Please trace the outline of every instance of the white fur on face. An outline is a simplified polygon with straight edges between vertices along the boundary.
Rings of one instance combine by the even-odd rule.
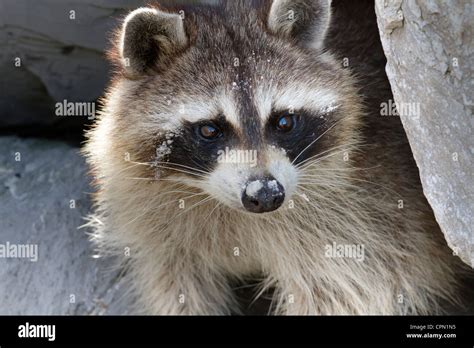
[[[285,200],[283,204],[290,200],[296,189],[298,182],[298,171],[294,165],[291,162],[283,149],[279,149],[271,145],[267,151],[268,164],[266,169],[283,187],[285,191]]]
[[[280,91],[274,98],[274,105],[276,109],[284,109],[293,108],[296,110],[301,108],[305,108],[319,112],[338,104],[339,98],[335,91],[326,88],[310,89],[304,86],[299,86],[295,85]]]
[[[283,186],[285,193],[285,201],[283,205],[290,200],[296,189],[298,181],[298,172],[294,165],[293,166],[283,150],[270,145],[266,150],[266,165],[253,167],[247,163],[220,163],[212,172],[207,179],[198,184],[194,180],[190,180],[187,184],[192,186],[196,186],[220,202],[231,208],[239,210],[245,210],[242,204],[241,197],[246,188],[250,178],[256,178],[270,174]],[[183,179],[185,183],[188,180]]]
[[[238,113],[234,99],[229,93],[223,91],[212,98],[200,97],[183,94],[174,98],[168,97],[163,97],[163,102],[156,106],[161,112],[152,115],[152,118],[159,123],[162,130],[174,130],[180,128],[184,121],[194,123],[202,120],[211,119],[222,113],[225,115],[227,121],[237,128],[239,127]]]
[[[319,113],[325,113],[328,109],[336,107],[340,104],[340,96],[333,90],[322,87],[311,88],[306,85],[291,84],[284,89],[276,90],[272,88],[258,88],[255,95],[256,104],[258,111],[263,123],[267,120],[271,113],[272,109],[279,110],[297,110],[303,108]]]
[[[244,209],[242,205],[241,198],[243,190],[245,190],[246,183],[251,175],[251,168],[248,166],[243,164],[227,163],[220,163],[212,172],[207,180],[203,181],[201,188],[212,197],[232,208],[240,210]]]
[[[265,150],[265,168],[260,165],[253,166],[248,163],[219,163],[206,178],[198,182],[181,177],[180,180],[191,186],[199,188],[220,202],[233,209],[244,210],[241,198],[249,179],[270,174],[282,185],[285,191],[285,201],[290,200],[298,183],[298,171],[288,158],[284,150],[269,144]],[[223,114],[230,123],[237,129],[242,131],[238,112],[239,108],[235,97],[232,92],[228,92],[224,89],[212,98],[200,98],[183,94],[173,100],[167,98],[159,114],[152,115],[153,120],[160,122],[160,129],[167,131],[173,131],[180,128],[184,121],[193,122],[214,118],[217,114]],[[288,85],[284,89],[274,90],[272,86],[262,85],[254,89],[255,96],[254,101],[256,105],[258,115],[261,119],[261,125],[263,129],[273,109],[277,110],[302,109],[311,110],[318,114],[322,114],[340,106],[338,102],[340,98],[335,91],[323,87],[321,88],[310,87],[293,83]]]

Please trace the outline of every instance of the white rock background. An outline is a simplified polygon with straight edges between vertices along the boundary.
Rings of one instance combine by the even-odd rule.
[[[419,169],[425,194],[434,211],[436,218],[444,233],[449,246],[468,264],[474,267],[474,123],[472,112],[474,103],[474,2],[470,0],[445,1],[441,0],[375,0],[375,6],[381,39],[387,60],[386,70],[396,103],[419,103],[420,114],[400,115]]]

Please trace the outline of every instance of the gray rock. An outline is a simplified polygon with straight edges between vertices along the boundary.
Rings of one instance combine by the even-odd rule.
[[[0,145],[0,247],[9,243],[10,247],[21,245],[37,245],[37,261],[34,262],[34,249],[29,258],[7,257],[0,257],[0,314],[59,314],[126,314],[129,310],[124,296],[125,286],[118,270],[112,268],[112,261],[94,258],[94,250],[87,238],[87,229],[77,229],[85,223],[84,217],[90,210],[89,194],[92,190],[89,186],[84,162],[76,149],[58,142],[39,140],[23,140],[13,137],[1,137]]]
[[[401,112],[400,116],[410,142],[419,170],[425,194],[434,211],[436,218],[444,233],[449,246],[468,264],[474,267],[474,177],[474,146],[472,109],[474,92],[473,71],[474,3],[468,0],[462,1],[454,1],[376,0],[375,6],[382,44],[387,58],[387,73],[395,99],[401,111],[405,107],[412,106],[411,112]]]
[[[110,68],[103,55],[112,31],[123,14],[128,10],[146,4],[145,0],[116,0],[112,2],[103,0],[92,1],[48,0],[37,2],[25,0],[5,0],[0,2],[0,73],[2,77],[2,100],[0,104],[0,127],[38,124],[45,125],[66,121],[55,116],[55,103],[65,100],[76,102],[93,102],[102,95],[107,82]]]
[[[0,127],[16,127],[24,125],[49,125],[62,122],[68,122],[68,118],[59,118],[55,116],[55,104],[65,100],[73,102],[92,102],[102,96],[109,77],[111,68],[105,58],[105,51],[120,20],[128,11],[149,4],[149,0],[87,0],[83,1],[67,0],[45,0],[41,1],[19,0],[1,0],[0,5],[0,86],[3,96],[0,101]],[[176,1],[160,0],[161,4],[200,2],[187,0]],[[208,0],[203,2],[213,3]]]

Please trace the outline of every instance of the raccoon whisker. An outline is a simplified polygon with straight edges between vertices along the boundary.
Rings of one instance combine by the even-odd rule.
[[[171,193],[196,193],[198,192],[186,191],[180,191],[176,190],[174,191],[168,191],[164,192],[159,195],[157,195],[157,197],[161,197],[163,195]]]
[[[318,185],[318,183],[308,182],[297,184],[297,188],[309,193],[310,193],[310,197],[299,196],[307,202],[311,202],[311,198],[317,197],[317,201],[323,200],[328,202],[332,204],[334,201],[334,195],[344,200],[347,200],[346,191],[341,190],[341,186],[334,185],[328,186],[331,184],[325,185],[327,186],[319,185],[322,189],[317,191],[309,189],[314,187],[315,184]],[[359,190],[361,187],[351,186]],[[309,187],[305,186],[309,184]],[[344,194],[343,196],[342,191]]]
[[[320,201],[321,199],[326,200],[332,205],[331,197],[337,196],[344,201],[355,199],[357,199],[357,196],[364,192],[368,192],[366,188],[348,183],[332,183],[330,182],[324,183],[309,181],[300,183],[302,184],[298,187],[306,190],[312,194],[317,194]],[[317,188],[319,190],[316,192],[311,190],[307,187]]]
[[[348,176],[333,174],[326,176],[326,178],[333,178],[346,179],[349,181],[357,181],[372,184],[381,187],[387,191],[396,195],[400,198],[402,198],[403,197],[399,193],[388,187],[379,183],[373,182],[373,181],[356,178]],[[308,174],[304,174],[308,177],[320,178],[325,177],[322,175]],[[351,185],[346,183],[337,182],[337,186],[342,184],[346,186]],[[363,187],[359,187],[360,190]],[[312,183],[314,182],[310,182],[308,183]]]
[[[325,178],[348,178],[346,179],[352,178],[353,173],[357,172],[358,170],[358,169],[339,169],[335,168],[329,170],[321,169],[323,168],[318,168],[313,171],[307,171],[302,173],[297,177],[302,178],[318,179]],[[360,169],[359,170],[363,170],[364,169]]]
[[[139,165],[139,163],[135,163],[120,170],[116,172],[113,175],[109,176],[105,176],[101,178],[105,178],[109,179],[114,178],[118,175],[125,171],[135,167]]]
[[[316,210],[324,218],[319,221],[323,225],[336,227],[343,229],[347,229],[347,221],[341,217],[338,211],[348,208],[346,203],[346,199],[340,194],[335,193],[339,198],[335,204],[334,193],[332,193],[331,197],[327,197],[316,192],[305,188],[304,190],[311,196],[318,198],[308,202],[306,200],[306,205]],[[351,216],[352,222],[357,221],[364,227],[363,221],[368,221],[369,217],[362,213],[356,210],[352,210],[356,213]],[[314,212],[307,211],[307,215],[314,216]],[[322,201],[324,202],[324,206],[317,203]]]
[[[314,144],[327,133],[337,125],[340,123],[342,119],[340,119],[333,124],[325,131],[314,140],[299,153],[294,159],[291,163],[292,164],[294,164],[295,161],[310,147]]]
[[[357,142],[352,142],[354,143],[343,144],[336,146],[322,152],[316,154],[308,158],[301,162],[296,165],[297,168],[303,168],[303,167],[311,164],[311,162],[310,161],[318,159],[323,157],[322,155],[329,153],[335,150],[344,147],[348,147],[342,151],[347,151],[357,147],[354,145],[361,145]]]
[[[181,180],[176,178],[158,178],[154,180],[157,181],[162,181],[174,183],[180,183],[186,186],[190,186],[189,185]],[[202,184],[202,182],[201,180],[186,178],[186,181],[190,183],[197,184]]]
[[[218,202],[216,205],[206,217],[203,221],[207,221],[215,210],[221,205],[221,202]]]
[[[357,151],[360,147],[365,145],[356,142],[355,143],[349,144],[345,144],[334,147],[328,150],[314,156],[312,158],[308,158],[309,162],[304,164],[299,169],[304,170],[314,165],[319,163],[324,160],[340,153],[352,150],[356,150]],[[331,153],[330,151],[340,148],[346,146],[348,146],[338,151],[336,151]],[[327,154],[324,156],[319,156],[323,154]]]
[[[356,178],[350,178],[350,180],[353,180],[361,182],[368,183],[373,185],[378,186],[384,189],[389,192],[394,194],[400,198],[404,198],[403,197],[401,194],[385,185],[383,185],[379,183],[373,181]]]
[[[332,206],[334,208],[338,211],[342,209],[346,209],[350,207],[352,212],[356,213],[360,216],[362,216],[361,220],[365,219],[367,221],[371,220],[370,216],[364,212],[370,211],[370,207],[367,203],[362,200],[358,199],[348,201],[344,190],[341,191],[336,189],[330,192],[330,195],[325,195],[318,192],[313,191],[305,187],[299,187],[310,194],[316,196],[318,200],[308,202],[312,207],[319,200],[326,201],[328,206]],[[364,209],[354,209],[354,202],[358,206]],[[335,196],[339,198],[338,200],[333,199]],[[336,212],[333,216],[339,216]],[[333,223],[333,218],[332,216],[331,223]],[[338,204],[333,203],[335,202],[339,202]],[[315,207],[319,209],[321,207]]]
[[[318,192],[313,191],[307,188],[300,185],[297,187],[305,192],[302,193],[309,193],[310,197],[315,197],[318,199],[314,200],[309,200],[305,199],[305,202],[312,207],[315,208],[325,216],[326,220],[326,222],[330,222],[332,223],[334,222],[334,218],[331,219],[329,215],[327,214],[328,208],[328,206],[331,206],[336,209],[341,207],[337,204],[335,204],[333,199],[329,197],[327,197]],[[317,203],[321,201],[324,201],[325,203],[324,207],[319,205],[320,204]],[[334,193],[332,193],[331,196],[334,196]]]
[[[296,165],[297,168],[303,168],[310,165],[314,161],[318,159],[323,158],[325,154],[330,154],[331,152],[342,148],[342,151],[348,151],[352,149],[356,149],[357,142],[353,142],[355,143],[343,144],[339,145],[331,148],[322,152],[316,154],[308,158],[301,162]]]
[[[341,210],[354,207],[346,203],[347,199],[348,198],[339,193],[333,193],[329,196],[322,195],[317,192],[307,189],[303,189],[311,198],[310,200],[305,202],[304,208],[299,210],[301,212],[300,216],[306,216],[310,217],[315,215],[315,210],[320,215],[320,219],[318,221],[318,227],[321,229],[338,226],[342,228],[346,225],[345,218],[339,214]]]
[[[298,168],[303,171],[306,170],[312,166],[313,166],[327,159],[344,152],[348,151],[348,148],[344,148],[344,149],[337,151],[331,152],[333,153],[328,153],[327,155],[315,158],[310,162],[305,164],[305,166]]]
[[[364,168],[360,167],[336,168],[318,168],[318,173],[319,171],[326,172],[347,172],[358,171],[369,170],[381,167],[381,165],[375,165],[377,166],[367,167]]]
[[[367,147],[372,145],[370,144],[365,144],[358,141],[354,141],[346,144],[342,144],[329,149],[320,153],[314,155],[308,158],[304,161],[298,164],[297,166],[303,167],[308,166],[312,164],[311,160],[318,159],[320,158],[320,155],[327,153],[333,150],[338,149],[342,147],[347,146],[347,148],[339,152],[339,153],[343,151],[353,151],[351,150],[357,151],[361,150],[362,147]],[[311,163],[306,163],[309,162]]]
[[[209,173],[209,168],[206,168],[202,166],[202,165],[197,162],[196,161],[195,159],[191,158],[192,163],[196,165],[199,168],[206,173]]]
[[[139,165],[152,166],[153,164],[153,162],[141,162],[133,161],[129,160],[129,162]]]
[[[163,178],[157,177],[159,178],[154,178],[155,181],[167,181],[171,182],[180,183],[184,185],[186,185],[186,184],[181,178],[177,177],[167,177]],[[186,182],[187,181],[195,183],[201,183],[201,180],[189,178],[186,178]]]
[[[337,181],[331,182],[324,182],[313,180],[305,180],[307,181],[302,181],[299,183],[303,184],[314,185],[328,187],[332,187],[338,189],[342,186],[347,187],[349,187],[360,190],[364,188],[358,186],[347,183],[335,182]]]
[[[203,170],[188,166],[172,162],[161,161],[147,162],[141,162],[129,161],[137,165],[143,165],[151,167],[157,167],[166,169],[170,169],[174,170],[179,171],[179,168],[174,168],[174,166],[182,167],[186,169],[189,169],[191,171],[187,171],[181,170],[182,173],[184,173],[197,176],[200,175],[203,177],[209,174],[209,172]],[[169,165],[165,166],[161,164]],[[203,173],[201,174],[197,174],[199,173]]]
[[[155,167],[164,169],[168,169],[185,174],[193,175],[199,177],[204,178],[208,178],[206,177],[208,176],[197,173],[196,173],[189,171],[188,171],[181,169],[171,167],[160,165],[155,165]]]
[[[155,164],[165,164],[182,167],[188,169],[200,172],[203,174],[209,174],[209,171],[204,170],[195,168],[190,166],[187,166],[185,165],[172,162],[160,161],[156,161],[152,163]],[[198,167],[202,168],[201,166]]]
[[[130,177],[126,177],[126,179],[133,180],[141,180],[148,181],[152,182],[167,181],[175,183],[179,183],[183,184],[183,182],[181,180],[168,178],[150,178]],[[185,179],[190,182],[201,183],[201,181],[192,179]]]

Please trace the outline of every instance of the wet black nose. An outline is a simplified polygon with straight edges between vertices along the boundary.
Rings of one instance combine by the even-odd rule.
[[[273,177],[265,177],[258,179],[256,178],[249,181],[244,190],[242,196],[242,201],[243,205],[248,212],[259,213],[269,212],[275,210],[281,206],[285,197],[284,187]]]

